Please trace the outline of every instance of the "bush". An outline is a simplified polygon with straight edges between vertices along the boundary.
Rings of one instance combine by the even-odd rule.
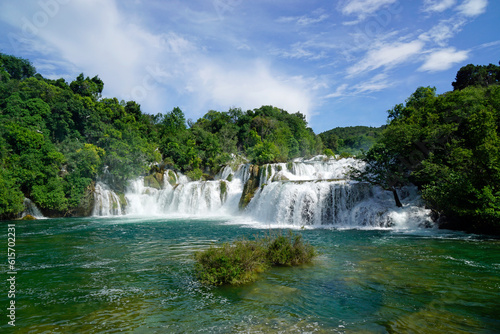
[[[284,265],[293,266],[311,262],[312,258],[317,254],[312,246],[312,245],[303,242],[301,234],[294,235],[290,232],[288,236],[280,235],[277,236],[273,239],[269,238],[267,243],[268,243],[266,256],[269,263],[273,265]]]
[[[239,240],[231,244],[225,243],[218,247],[212,246],[207,250],[195,253],[195,258],[196,262],[195,268],[198,277],[202,283],[214,285],[237,284],[242,284],[254,281],[258,274],[270,267],[279,265],[294,266],[311,262],[312,258],[316,256],[316,252],[310,244],[303,242],[301,235],[294,235],[290,232],[287,236],[280,234],[259,239],[253,240]]]
[[[207,250],[195,254],[195,259],[197,260],[196,269],[199,278],[203,283],[215,285],[234,284],[241,284],[254,281],[257,274],[267,269],[268,264],[265,260],[265,249],[260,241],[256,241],[240,240],[233,243],[233,245],[226,243],[219,247],[212,246]]]
[[[202,179],[203,175],[203,173],[199,168],[195,168],[194,170],[187,172],[186,176],[193,181],[197,181]]]
[[[328,149],[324,149],[323,154],[327,156],[327,157],[331,157],[335,156],[334,152],[330,149],[326,148]]]

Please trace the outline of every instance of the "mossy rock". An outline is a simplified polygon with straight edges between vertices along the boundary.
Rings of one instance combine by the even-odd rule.
[[[228,182],[232,182],[233,178],[234,177],[232,173],[230,173],[226,179]]]
[[[270,164],[268,165],[267,166],[267,175],[265,175],[267,180],[268,179],[271,177],[272,173],[272,168]],[[263,171],[265,174],[265,169]]]
[[[245,183],[242,195],[240,199],[239,206],[240,210],[245,209],[254,196],[259,186],[259,166],[255,165],[250,165],[250,176],[247,182]],[[265,168],[260,170],[265,172]]]
[[[224,181],[220,181],[220,199],[223,204],[226,201],[227,197],[227,183]]]
[[[167,175],[168,173],[168,180],[167,180],[171,186],[175,186],[178,182],[177,176],[175,172],[171,170],[168,170]]]
[[[164,179],[164,174],[160,172],[158,172],[154,174],[155,179],[157,180],[161,187],[162,185],[163,187]]]
[[[157,179],[156,179],[154,175],[149,175],[145,177],[144,178],[144,186],[154,188],[160,190],[161,188],[161,186]]]
[[[38,219],[33,216],[28,214],[21,218],[21,220],[27,221],[32,220],[36,220]]]

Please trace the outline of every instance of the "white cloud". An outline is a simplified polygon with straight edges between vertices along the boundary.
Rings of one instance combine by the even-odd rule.
[[[454,47],[434,51],[428,56],[425,62],[419,69],[421,71],[426,71],[433,72],[446,70],[451,68],[454,64],[462,62],[468,58],[469,51],[457,51]]]
[[[429,12],[442,12],[452,7],[456,4],[456,0],[424,0],[424,11]]]
[[[199,103],[216,107],[225,108],[236,106],[246,109],[256,108],[262,105],[273,105],[284,109],[290,112],[295,112],[299,111],[309,117],[311,113],[313,102],[314,88],[310,80],[300,77],[281,76],[273,71],[269,65],[259,60],[249,64],[229,69],[221,63],[210,61],[200,65],[198,71],[193,77],[193,89],[201,94]]]
[[[453,37],[462,30],[462,27],[466,24],[466,20],[462,18],[456,17],[447,20],[443,20],[433,27],[428,31],[420,35],[419,38],[424,41],[430,41],[435,43],[442,47],[446,46],[449,39]]]
[[[456,9],[458,9],[460,13],[466,16],[476,16],[481,14],[485,12],[488,4],[488,0],[464,0],[462,4]]]
[[[356,85],[354,87],[356,94],[364,93],[368,93],[380,91],[387,88],[391,86],[391,84],[388,80],[388,75],[384,73],[382,73],[375,76],[370,80]]]
[[[324,98],[334,98],[341,97],[345,96],[349,94],[347,91],[347,90],[349,86],[348,84],[341,84],[335,91],[335,92],[329,94]]]
[[[292,22],[303,26],[317,23],[321,22],[325,20],[330,16],[326,14],[322,14],[316,17],[313,17],[305,15],[301,16],[296,16],[282,17],[278,18],[277,22],[280,23],[292,23]]]
[[[285,58],[300,59],[317,60],[322,59],[326,57],[326,51],[321,49],[327,49],[328,47],[324,45],[319,46],[309,40],[305,42],[299,42],[295,43],[291,46],[289,50],[279,50],[271,51],[271,53],[278,55]]]
[[[341,11],[344,15],[355,15],[362,19],[373,13],[377,11],[381,8],[397,2],[397,0],[349,0],[342,6]]]
[[[352,96],[365,95],[373,92],[377,92],[385,89],[394,85],[389,82],[389,76],[385,73],[381,73],[376,75],[367,81],[363,81],[357,84],[350,86],[349,84],[345,83],[337,87],[336,91],[325,96],[326,99],[331,98],[340,98],[348,96]]]
[[[365,57],[357,63],[346,70],[349,76],[357,75],[364,72],[374,70],[381,67],[389,68],[405,62],[413,56],[419,54],[422,50],[424,43],[419,40],[406,43],[396,43],[389,45],[384,45],[381,47],[368,51]]]

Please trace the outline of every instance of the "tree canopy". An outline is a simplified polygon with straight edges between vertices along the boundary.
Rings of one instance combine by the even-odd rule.
[[[325,148],[328,149],[337,154],[343,154],[357,155],[364,151],[366,151],[372,147],[377,141],[382,131],[385,126],[378,127],[358,126],[354,126],[350,127],[338,127],[319,134],[319,135],[323,142]]]

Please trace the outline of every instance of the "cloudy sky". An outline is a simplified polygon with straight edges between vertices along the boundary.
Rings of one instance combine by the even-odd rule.
[[[379,126],[386,123],[386,111],[404,100],[419,86],[435,86],[440,94],[451,89],[457,69],[467,64],[498,64],[500,57],[500,0],[370,0],[310,1],[282,0],[265,1],[223,0],[162,1],[158,0],[3,0],[0,5],[0,52],[30,59],[41,74],[50,78],[65,78],[69,83],[81,72],[90,77],[97,75],[105,82],[104,96],[137,101],[146,113],[161,113],[179,106],[189,118],[196,120],[211,109],[225,111],[232,107],[240,107],[245,110],[271,104],[291,112],[303,112],[316,133],[340,126],[364,125]]]

